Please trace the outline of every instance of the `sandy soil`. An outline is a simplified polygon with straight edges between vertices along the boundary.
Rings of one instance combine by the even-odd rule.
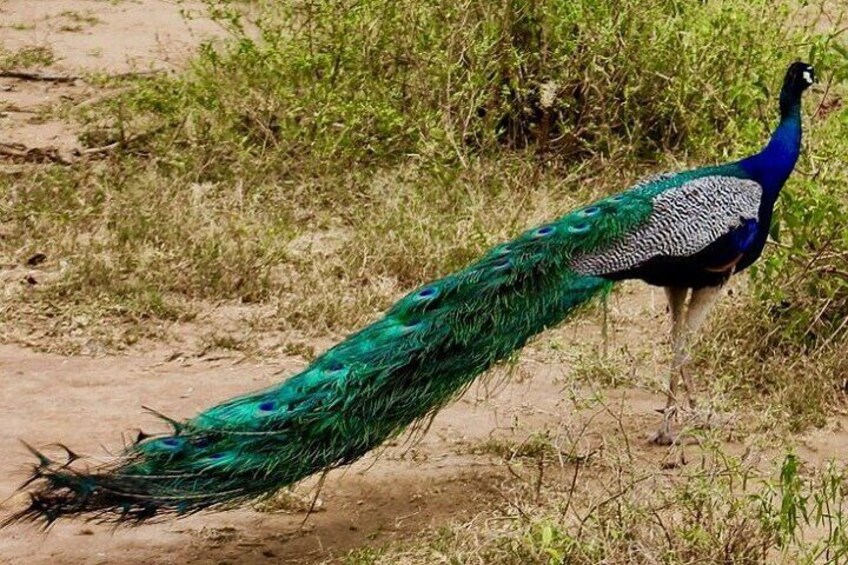
[[[645,432],[658,422],[653,409],[661,405],[662,396],[639,389],[591,390],[577,391],[578,395],[606,394],[619,415],[574,412],[563,388],[569,368],[536,361],[531,351],[522,360],[515,378],[491,391],[481,383],[438,416],[428,434],[414,444],[393,445],[346,469],[331,472],[320,494],[324,511],[311,515],[304,526],[305,513],[261,513],[249,508],[220,514],[205,514],[174,522],[115,531],[107,527],[80,523],[60,523],[45,537],[31,527],[13,526],[0,539],[0,563],[108,563],[119,558],[122,563],[249,563],[268,561],[312,563],[336,557],[355,547],[409,537],[427,527],[436,527],[448,520],[472,516],[493,501],[500,501],[499,484],[509,480],[503,463],[488,455],[470,454],[470,448],[494,436],[520,440],[546,427],[582,426],[589,417],[594,421],[584,441],[600,443],[625,431],[635,440],[637,455],[647,467],[658,467],[669,451],[644,442]],[[114,357],[64,357],[34,352],[15,345],[0,346],[1,395],[0,406],[0,497],[10,494],[25,476],[31,457],[17,441],[22,438],[38,446],[59,440],[86,454],[104,454],[103,445],[119,449],[122,434],[140,425],[155,430],[156,420],[141,413],[140,406],[145,404],[172,416],[187,416],[210,403],[272,383],[303,366],[303,359],[283,359],[273,363],[251,363],[218,356],[173,358],[171,348]],[[656,322],[663,314],[661,306],[645,315],[644,303],[661,305],[655,292],[644,289],[616,300],[614,315],[617,321],[633,320],[636,325],[613,337],[616,344],[643,334],[632,329]],[[556,339],[570,345],[598,339],[599,329],[593,322],[576,322],[556,332]],[[13,499],[5,504],[8,511],[23,501]]]
[[[74,126],[60,120],[40,116],[43,110],[61,103],[81,104],[102,92],[85,81],[88,74],[113,75],[133,72],[170,71],[179,67],[200,41],[222,32],[218,26],[201,16],[200,4],[194,1],[178,2],[171,0],[0,0],[0,47],[10,52],[42,47],[53,54],[54,62],[48,65],[16,69],[54,76],[83,77],[71,82],[34,81],[0,77],[0,142],[24,149],[57,150],[59,155],[67,159],[81,146]]]
[[[563,369],[526,361],[524,368],[534,372],[533,378],[520,383],[513,382],[487,400],[479,387],[439,415],[430,432],[411,448],[399,444],[329,476],[321,493],[324,511],[313,514],[303,528],[304,514],[269,514],[247,509],[220,514],[206,514],[170,523],[118,530],[81,523],[61,523],[45,537],[30,527],[14,526],[0,540],[0,563],[107,563],[119,557],[123,563],[220,563],[232,559],[242,563],[265,562],[271,556],[283,562],[315,562],[360,545],[409,536],[423,528],[438,525],[449,519],[472,515],[497,496],[496,487],[506,476],[503,468],[486,456],[466,454],[466,447],[486,439],[493,433],[512,434],[509,427],[515,417],[532,427],[558,423],[565,407],[557,382]],[[101,442],[119,448],[121,432],[143,423],[152,429],[158,425],[138,408],[143,403],[169,414],[186,415],[217,400],[274,382],[279,364],[268,365],[199,360],[190,364],[163,361],[166,351],[112,358],[66,358],[36,353],[14,346],[0,346],[4,376],[0,412],[0,451],[6,455],[0,463],[0,494],[8,496],[23,477],[31,458],[16,441],[22,437],[39,446],[59,439],[86,453],[103,453]],[[640,390],[613,392],[627,397],[628,427],[647,423],[659,397]],[[282,366],[294,370],[298,361],[283,361]],[[597,428],[596,434],[616,432]]]
[[[594,320],[577,320],[542,337],[535,347],[525,352],[511,380],[497,387],[483,381],[438,415],[429,432],[417,442],[393,444],[350,467],[330,473],[320,493],[322,511],[307,516],[303,507],[286,513],[269,513],[250,508],[215,514],[206,513],[178,521],[120,529],[80,522],[60,522],[46,536],[32,526],[18,525],[6,529],[0,540],[0,563],[170,564],[193,563],[316,563],[335,560],[351,549],[411,538],[425,529],[438,527],[451,520],[468,519],[492,504],[502,504],[512,480],[502,459],[473,449],[493,437],[518,442],[541,430],[579,430],[580,443],[588,453],[611,443],[627,441],[639,468],[659,473],[680,454],[649,444],[645,438],[660,422],[654,409],[662,405],[662,395],[651,391],[661,383],[666,353],[644,338],[666,330],[662,293],[633,284],[613,299],[611,345],[634,355],[633,378],[639,387],[572,387],[568,365],[541,361],[544,341],[555,341],[572,351],[600,342],[600,325]],[[301,358],[284,358],[267,362],[244,361],[241,357],[211,352],[201,355],[176,355],[169,346],[120,356],[68,357],[40,353],[15,345],[0,345],[0,498],[12,495],[33,460],[19,442],[20,438],[40,447],[60,440],[83,454],[105,457],[140,426],[152,432],[161,424],[141,410],[142,404],[174,417],[185,417],[214,402],[276,382],[305,365]],[[799,453],[809,462],[820,463],[848,446],[848,435],[839,421],[799,439]],[[605,405],[576,411],[572,396],[584,399],[603,394]],[[24,502],[15,496],[0,506],[0,518]],[[737,454],[749,448],[744,438],[727,443],[726,449]],[[303,497],[312,496],[314,480],[298,488]],[[581,476],[590,481],[598,470],[588,469]]]
[[[624,433],[635,440],[637,455],[648,468],[659,468],[669,450],[648,445],[644,437],[659,421],[653,409],[661,405],[662,396],[642,389],[569,389],[568,366],[542,361],[543,354],[528,350],[508,383],[481,382],[437,417],[427,435],[412,445],[403,441],[329,476],[320,494],[324,511],[311,515],[304,526],[305,512],[269,513],[247,508],[222,514],[205,514],[167,523],[120,530],[80,522],[60,523],[45,536],[34,527],[12,526],[0,538],[0,563],[158,563],[252,563],[257,562],[314,563],[339,557],[352,548],[407,538],[451,520],[471,517],[493,503],[503,503],[502,487],[512,481],[502,460],[490,454],[472,453],[474,447],[495,436],[518,442],[543,429],[581,428],[591,419],[590,430],[581,441],[599,445]],[[167,345],[119,356],[67,357],[36,352],[17,345],[0,345],[0,480],[0,499],[13,495],[33,460],[19,442],[20,438],[40,447],[59,440],[83,454],[101,456],[122,446],[122,436],[141,426],[151,432],[160,424],[140,409],[143,404],[175,417],[185,417],[222,399],[276,382],[305,365],[302,358],[282,358],[266,362],[247,361],[233,353],[191,351],[190,340],[177,346]],[[665,314],[660,292],[635,285],[613,300],[611,346],[640,350],[639,382],[657,384],[666,353],[647,349],[640,342],[650,327],[663,327]],[[597,321],[579,320],[540,339],[539,349],[552,340],[569,349],[599,343],[601,331]],[[574,411],[570,395],[587,397],[604,393],[615,409],[609,413]],[[0,507],[0,519],[25,501],[14,496]],[[314,480],[299,488],[306,495],[312,492]],[[319,340],[314,345],[321,350],[331,341]],[[221,316],[236,316],[238,312],[222,309]]]
[[[491,418],[487,410],[462,410],[462,402],[418,448],[420,461],[402,459],[400,451],[384,453],[381,462],[363,476],[362,472],[374,461],[364,462],[345,473],[334,473],[321,496],[328,511],[315,514],[302,530],[303,515],[266,514],[249,509],[222,514],[199,516],[177,522],[112,532],[108,528],[62,523],[46,537],[27,527],[14,527],[0,540],[0,561],[38,563],[108,563],[119,556],[123,563],[190,563],[223,562],[230,558],[246,563],[263,562],[275,555],[289,560],[311,560],[330,551],[344,549],[402,527],[423,526],[461,509],[472,511],[486,495],[469,494],[468,484],[497,471],[470,458],[463,458],[437,446],[455,441],[465,436],[465,424]],[[0,464],[0,493],[7,496],[24,475],[23,466],[29,458],[16,440],[21,437],[40,445],[60,438],[88,453],[102,453],[101,440],[119,448],[121,433],[142,422],[155,428],[157,424],[140,413],[139,404],[148,404],[167,413],[186,415],[207,404],[279,380],[273,374],[281,366],[294,370],[299,365],[295,360],[272,365],[240,364],[224,361],[186,363],[162,362],[169,353],[159,352],[115,358],[65,358],[33,353],[14,346],[1,346],[0,351],[4,375],[0,412],[2,433],[0,451],[7,455]]]
[[[516,378],[492,392],[482,383],[441,413],[424,439],[412,445],[392,445],[345,470],[331,472],[320,494],[324,510],[305,518],[305,513],[267,513],[248,508],[221,514],[205,514],[167,523],[122,530],[82,523],[60,523],[47,536],[32,527],[13,526],[0,535],[0,563],[164,564],[169,563],[313,563],[338,557],[351,548],[411,537],[426,528],[473,515],[502,497],[499,486],[510,479],[502,461],[487,455],[473,455],[468,448],[493,436],[521,439],[533,431],[551,427],[578,427],[592,419],[585,441],[592,443],[624,435],[631,439],[639,464],[657,470],[670,455],[667,449],[649,445],[644,439],[660,422],[654,409],[663,404],[659,391],[667,352],[652,339],[667,332],[662,292],[631,285],[612,302],[613,344],[632,355],[635,387],[606,390],[563,390],[571,367],[543,362],[530,350],[523,355]],[[60,440],[81,453],[98,455],[121,447],[121,434],[140,426],[155,429],[157,423],[139,409],[143,404],[175,417],[185,417],[210,404],[277,381],[305,364],[299,357],[257,362],[230,355],[176,355],[166,344],[120,356],[64,357],[40,353],[15,345],[0,345],[0,500],[11,495],[26,476],[32,458],[18,442],[20,438],[39,446]],[[0,1],[0,45],[9,51],[29,46],[50,46],[57,61],[37,72],[71,75],[177,68],[198,41],[219,31],[213,24],[200,18],[186,23],[179,11],[194,4],[149,0],[8,0]],[[0,142],[52,149],[70,155],[79,145],[73,124],[38,116],[42,109],[64,101],[82,102],[100,93],[83,79],[59,84],[0,77]],[[803,439],[801,455],[819,462],[848,447],[848,436],[838,424]],[[540,339],[558,341],[566,348],[588,347],[599,342],[600,329],[596,321],[577,321]],[[602,413],[574,412],[569,394],[590,396],[602,392],[616,408]],[[22,501],[13,497],[0,508],[0,518]]]

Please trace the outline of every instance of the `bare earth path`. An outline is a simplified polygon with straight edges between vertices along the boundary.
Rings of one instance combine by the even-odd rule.
[[[497,488],[507,477],[504,467],[488,455],[469,453],[470,449],[493,436],[520,439],[535,430],[573,424],[585,415],[573,415],[563,385],[567,368],[541,363],[527,355],[513,379],[489,395],[484,385],[473,387],[462,399],[440,413],[426,437],[411,446],[395,445],[329,477],[320,495],[325,511],[313,514],[303,527],[304,513],[272,514],[246,509],[220,514],[205,514],[178,521],[113,532],[109,527],[78,523],[60,523],[45,537],[32,527],[14,526],[0,540],[0,563],[108,563],[118,559],[124,563],[257,563],[277,559],[281,562],[315,562],[343,554],[347,549],[411,536],[425,527],[437,527],[450,519],[472,516],[490,502],[502,500]],[[60,440],[86,454],[103,454],[102,441],[119,448],[121,432],[134,430],[140,423],[153,430],[160,424],[141,413],[140,405],[149,405],[169,415],[186,416],[216,401],[273,383],[302,366],[303,360],[289,359],[274,363],[250,363],[231,358],[203,357],[168,361],[173,351],[163,349],[117,357],[65,357],[33,352],[15,345],[0,346],[0,454],[0,496],[10,495],[23,478],[32,457],[17,443],[21,437],[38,446]],[[610,398],[624,400],[622,416],[626,431],[635,438],[645,465],[654,466],[667,450],[645,445],[640,432],[655,420],[651,409],[661,404],[660,396],[635,389],[608,391]],[[569,345],[598,337],[597,324],[577,322],[557,332],[557,337]],[[635,297],[626,295],[614,314],[620,319],[642,316],[641,301],[652,298],[644,291]],[[621,433],[613,418],[599,417],[592,425],[589,442]],[[7,511],[23,502],[15,498],[6,504]],[[521,421],[522,429],[513,429],[514,421]]]
[[[270,513],[248,508],[221,514],[204,514],[177,521],[120,530],[79,522],[57,524],[46,537],[32,527],[13,526],[0,534],[0,563],[29,564],[307,563],[336,559],[350,549],[409,537],[450,520],[471,517],[484,508],[503,503],[502,486],[513,480],[502,460],[473,449],[493,437],[520,442],[535,430],[580,428],[591,420],[583,437],[589,450],[615,438],[630,440],[638,465],[658,470],[669,456],[668,449],[649,446],[644,438],[659,421],[653,409],[663,405],[658,389],[666,353],[655,345],[667,330],[661,292],[634,285],[613,300],[613,346],[628,351],[634,368],[629,387],[586,389],[569,385],[573,364],[542,362],[533,349],[524,354],[513,379],[491,393],[482,383],[438,415],[426,437],[411,445],[394,445],[346,469],[331,473],[321,493],[323,510],[304,520],[304,512]],[[187,417],[209,404],[276,382],[305,364],[300,357],[248,362],[236,356],[176,356],[164,344],[117,357],[60,357],[9,344],[0,346],[0,501],[11,495],[25,477],[32,458],[18,442],[19,438],[39,446],[60,440],[81,453],[97,455],[120,447],[121,434],[141,425],[153,431],[158,424],[139,409],[145,404],[171,416]],[[185,22],[179,11],[196,5],[158,0],[0,0],[0,47],[9,52],[41,46],[55,59],[34,72],[69,75],[176,69],[202,38],[220,32],[213,23],[201,19]],[[84,80],[62,83],[0,78],[0,144],[53,149],[66,156],[79,146],[75,125],[38,115],[42,108],[64,102],[82,103],[100,93]],[[550,340],[567,351],[588,350],[599,343],[600,328],[595,321],[576,321],[541,338],[539,349]],[[823,461],[848,447],[848,434],[839,427],[807,436],[799,452],[809,461]],[[576,412],[568,396],[587,397],[603,393],[611,409]],[[0,506],[0,519],[23,501],[14,497]]]
[[[199,2],[178,2],[170,0],[58,0],[44,1],[22,0],[0,0],[0,48],[10,53],[35,52],[54,61],[48,64],[36,64],[31,70],[54,76],[83,76],[87,74],[114,75],[133,72],[168,71],[179,68],[201,40],[221,32],[216,24],[199,17]],[[57,119],[44,119],[38,115],[42,109],[63,102],[82,103],[99,93],[97,89],[80,80],[65,82],[22,80],[0,77],[0,143],[33,148],[56,148],[64,157],[80,146],[73,126]],[[187,19],[182,16],[182,11],[195,17]]]
[[[0,562],[55,563],[150,563],[265,562],[272,556],[284,562],[313,562],[366,543],[378,543],[480,511],[486,503],[498,497],[496,491],[506,472],[486,455],[470,455],[464,449],[498,432],[509,435],[508,427],[515,417],[530,427],[553,423],[566,414],[556,381],[562,370],[527,361],[526,366],[537,374],[521,383],[512,382],[487,401],[477,401],[483,389],[473,388],[464,398],[440,414],[427,436],[411,450],[403,446],[394,446],[347,469],[332,473],[320,495],[326,511],[313,514],[302,530],[303,514],[268,514],[248,509],[219,514],[206,514],[179,521],[113,532],[107,527],[77,523],[60,523],[45,537],[32,528],[15,526],[0,539]],[[273,373],[279,366],[201,360],[191,365],[163,362],[164,352],[109,358],[66,358],[30,352],[16,346],[0,346],[3,379],[0,403],[0,493],[6,497],[24,477],[30,458],[17,441],[22,437],[39,446],[60,439],[86,453],[103,453],[100,441],[120,446],[120,432],[144,423],[153,430],[158,424],[139,412],[141,403],[170,414],[186,415],[217,400],[279,380]],[[650,417],[650,408],[658,403],[657,397],[640,391],[619,391],[628,396],[629,426]],[[616,433],[601,424],[595,433]],[[282,363],[287,368],[296,369],[298,362]]]
[[[468,430],[493,428],[489,409],[474,409],[463,403],[446,414],[418,450],[421,460],[403,460],[391,452],[364,476],[360,475],[372,461],[331,477],[322,497],[328,512],[315,513],[302,531],[303,515],[266,514],[247,509],[223,514],[198,516],[182,521],[112,532],[108,529],[79,523],[58,525],[47,538],[30,528],[13,528],[0,540],[0,561],[39,563],[106,563],[118,558],[126,563],[186,563],[225,562],[228,557],[242,562],[265,562],[269,556],[311,560],[329,550],[343,549],[396,529],[434,522],[464,508],[472,511],[487,494],[467,485],[498,471],[471,458],[452,455],[451,443],[467,437]],[[9,495],[24,476],[22,465],[30,459],[17,442],[20,437],[39,445],[61,439],[88,453],[102,453],[101,439],[120,446],[120,431],[129,430],[141,422],[155,428],[157,424],[140,413],[139,404],[149,404],[170,414],[188,414],[217,400],[279,380],[272,374],[279,366],[200,361],[195,364],[163,363],[163,352],[112,358],[65,358],[33,353],[14,346],[1,346],[0,355],[3,373],[2,396],[0,400],[0,452],[7,454],[0,463],[0,494]],[[295,369],[299,363],[289,362],[284,366]]]
[[[170,564],[193,563],[316,563],[335,560],[351,549],[413,538],[424,529],[437,528],[451,520],[469,519],[492,504],[503,504],[514,481],[502,459],[474,449],[496,437],[516,444],[542,430],[577,431],[586,452],[627,441],[636,467],[658,474],[674,459],[668,449],[649,445],[645,435],[659,423],[654,409],[662,405],[662,395],[638,387],[613,388],[574,386],[568,365],[537,361],[538,353],[532,348],[524,354],[511,380],[490,390],[483,381],[438,415],[428,433],[418,443],[392,445],[346,469],[331,472],[320,494],[322,510],[307,517],[303,508],[287,513],[269,513],[250,508],[119,530],[107,526],[62,521],[45,536],[32,526],[12,526],[0,535],[0,563]],[[16,345],[0,346],[0,497],[10,496],[25,477],[32,458],[17,441],[22,438],[37,446],[60,440],[81,453],[103,456],[105,448],[120,449],[122,432],[130,436],[140,425],[150,432],[162,426],[139,408],[146,404],[170,416],[185,417],[214,402],[273,383],[303,366],[303,359],[289,358],[272,362],[249,362],[235,356],[207,355],[174,358],[173,349],[158,348],[151,351],[104,357],[66,357],[34,352]],[[665,353],[654,351],[647,337],[665,329],[661,292],[641,287],[627,287],[612,301],[612,346],[628,349],[637,358],[635,380],[654,387]],[[808,462],[820,463],[848,447],[848,435],[839,424],[826,431],[818,431],[801,440],[799,452]],[[551,339],[570,352],[599,342],[600,328],[595,321],[577,320],[540,338],[538,346]],[[570,398],[588,399],[598,394],[606,398],[602,406],[578,411]],[[24,503],[22,498],[13,498],[0,507],[0,517]],[[745,438],[724,446],[739,454],[748,447]],[[578,480],[592,481],[599,469],[587,468]],[[313,492],[314,480],[299,488],[305,496]]]

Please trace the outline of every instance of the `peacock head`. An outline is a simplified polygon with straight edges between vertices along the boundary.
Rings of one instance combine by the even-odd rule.
[[[783,89],[789,93],[799,96],[805,90],[815,83],[816,79],[814,68],[810,65],[804,62],[796,61],[789,66],[784,81]]]
[[[810,65],[804,62],[796,61],[790,65],[786,73],[782,89],[780,95],[780,108],[782,117],[787,118],[799,112],[801,97],[804,91],[814,84],[816,80],[814,68]]]

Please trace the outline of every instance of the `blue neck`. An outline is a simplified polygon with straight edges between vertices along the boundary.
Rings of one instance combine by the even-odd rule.
[[[741,168],[764,187],[763,203],[771,207],[774,203],[781,189],[794,168],[800,153],[801,141],[801,109],[800,96],[790,97],[782,92],[780,102],[781,120],[765,148],[760,152],[739,162]]]

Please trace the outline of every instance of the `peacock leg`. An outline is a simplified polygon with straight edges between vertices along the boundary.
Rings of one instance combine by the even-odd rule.
[[[687,310],[685,327],[679,348],[675,350],[674,364],[676,369],[680,371],[686,391],[687,399],[690,408],[695,408],[696,403],[693,394],[693,388],[689,368],[691,346],[715,304],[721,295],[723,286],[716,286],[693,290]]]
[[[677,390],[679,378],[682,374],[679,370],[679,362],[685,358],[678,353],[685,350],[684,338],[685,340],[686,300],[689,293],[689,288],[671,287],[665,287],[672,322],[671,337],[674,356],[670,373],[666,404],[663,410],[663,422],[660,428],[651,438],[651,442],[663,445],[669,445],[674,441],[671,429],[671,424],[676,414],[677,408],[678,394]],[[688,383],[684,381],[684,386],[688,387]]]
[[[677,412],[678,397],[677,392],[678,379],[682,380],[687,402],[689,408],[695,408],[694,389],[689,368],[691,346],[699,331],[721,294],[723,286],[717,286],[693,290],[683,314],[688,289],[666,288],[672,317],[672,340],[673,356],[668,397],[661,428],[651,439],[655,444],[668,445],[674,442],[674,436],[671,430],[671,423]]]

